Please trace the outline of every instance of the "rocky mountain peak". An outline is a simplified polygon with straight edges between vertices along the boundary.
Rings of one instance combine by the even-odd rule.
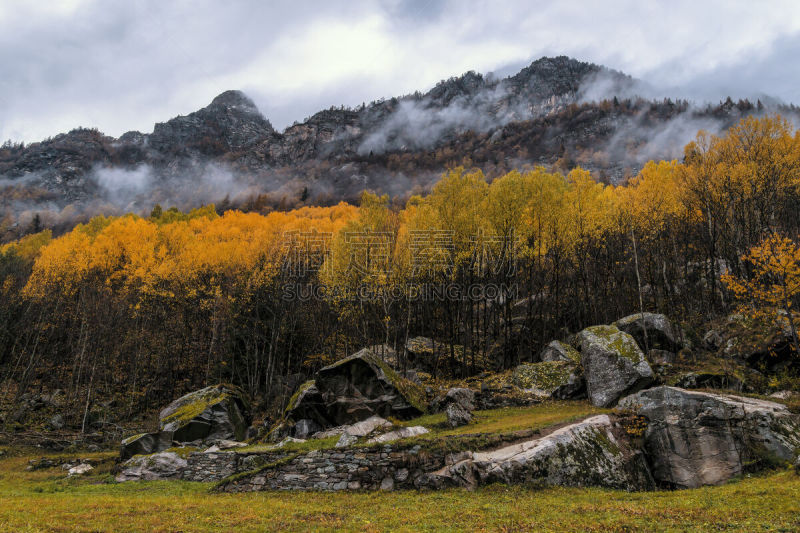
[[[215,97],[206,109],[213,108],[217,109],[221,108],[231,112],[241,112],[261,115],[253,101],[240,90],[227,90]]]
[[[564,56],[550,58],[545,56],[533,62],[515,75],[505,79],[503,83],[515,93],[526,98],[543,99],[577,92],[585,80],[601,71],[602,67],[591,63],[583,62]]]
[[[150,145],[161,152],[181,152],[188,148],[209,155],[218,155],[227,151],[238,150],[254,145],[277,134],[270,122],[261,114],[251,99],[239,90],[228,90],[215,97],[209,105],[186,116],[179,116],[164,123],[157,123],[150,137]]]
[[[470,71],[460,76],[451,78],[440,82],[425,95],[430,100],[440,105],[447,105],[454,99],[458,97],[469,96],[473,95],[483,89],[488,85],[482,74]]]

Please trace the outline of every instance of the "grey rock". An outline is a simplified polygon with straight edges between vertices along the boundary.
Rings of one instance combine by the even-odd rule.
[[[387,491],[392,491],[394,488],[394,481],[392,477],[385,477],[381,482],[380,486],[380,490]]]
[[[653,372],[640,348],[632,336],[619,330],[614,326],[594,326],[579,332],[578,337],[581,346],[582,364],[587,385],[588,397],[593,405],[603,407],[613,406],[621,396],[635,392],[649,385],[653,380]]]
[[[373,416],[364,420],[345,427],[344,432],[349,435],[357,437],[364,437],[377,430],[390,428],[393,424],[380,416]]]
[[[680,327],[673,323],[663,314],[645,312],[632,314],[617,321],[612,325],[634,337],[636,341],[642,349],[658,349],[673,352],[679,352],[685,345],[685,336]]]
[[[472,488],[485,484],[536,482],[552,486],[598,486],[618,488],[629,490],[645,490],[653,487],[653,481],[649,474],[643,456],[615,434],[613,423],[608,415],[599,415],[557,430],[548,435],[488,452],[467,452],[467,457],[438,471],[421,476],[417,483],[420,487],[436,489],[455,486]]]
[[[347,433],[342,433],[339,439],[335,445],[336,448],[342,448],[350,446],[358,441],[358,437]]]
[[[582,367],[577,366],[570,374],[565,382],[553,390],[551,394],[551,398],[559,400],[578,399],[584,399],[587,395],[586,381],[584,377]]]
[[[772,402],[742,397],[707,393],[662,386],[637,393],[622,399],[618,407],[632,410],[647,419],[648,425],[644,435],[645,448],[654,478],[662,485],[679,488],[688,488],[721,483],[745,472],[748,467],[757,469],[760,462],[774,458],[788,461],[793,459],[795,451],[800,445],[800,418],[790,413],[785,406]]]
[[[224,385],[216,385],[187,394],[174,401],[160,412],[160,430],[171,433],[173,440],[180,442],[188,442],[196,440],[211,441],[225,439],[245,440],[249,424],[249,406],[242,393],[238,389]]]
[[[166,450],[172,446],[172,435],[168,432],[157,432],[153,433],[146,433],[137,435],[124,439],[121,444],[120,456],[120,460],[125,461],[136,455],[146,455]]]
[[[446,404],[456,404],[466,411],[470,411],[474,410],[475,394],[471,389],[465,388],[450,388],[445,395],[445,400]]]
[[[301,419],[296,422],[294,429],[294,438],[307,439],[312,435],[322,430],[322,427],[315,421],[311,419]]]
[[[339,436],[343,434],[350,425],[344,425],[335,427],[322,431],[316,433],[312,435],[311,439],[322,439],[331,437],[335,436]]]
[[[299,439],[291,437],[287,437],[278,443],[270,447],[270,449],[279,449],[284,447],[288,444],[293,443],[302,443],[307,441],[303,439]]]
[[[722,346],[724,341],[720,333],[713,329],[707,331],[703,337],[703,345],[708,349],[714,351],[718,350]]]
[[[224,450],[243,447],[247,447],[247,443],[223,439],[216,442],[216,446],[218,446],[220,450]]]
[[[560,361],[547,361],[535,363],[523,363],[515,368],[511,377],[513,384],[522,389],[533,393],[545,399],[561,388],[570,385],[570,378],[574,375],[578,376],[580,372],[575,362],[558,360]]]
[[[383,417],[393,416],[402,419],[412,418],[422,414],[422,410],[406,397],[399,387],[401,378],[389,368],[384,358],[391,358],[387,353],[387,348],[369,347],[319,370],[314,381],[288,408],[288,417],[294,420],[309,418],[316,421],[323,428],[352,424],[376,415]]]
[[[92,465],[86,463],[82,463],[68,469],[68,476],[71,477],[77,476],[84,475],[88,473],[93,469]]]
[[[137,456],[130,459],[122,465],[122,470],[116,477],[116,481],[121,482],[142,480],[147,481],[153,480],[176,479],[180,478],[183,471],[187,466],[187,461],[175,452],[160,452],[149,455]]]
[[[65,425],[64,417],[60,414],[55,414],[48,422],[48,427],[53,430],[61,430]]]
[[[428,429],[422,426],[413,426],[409,427],[403,427],[373,438],[368,440],[367,443],[371,444],[380,443],[386,443],[405,438],[413,437],[428,433],[430,433]]]
[[[401,483],[407,480],[409,476],[409,472],[407,468],[401,468],[396,471],[394,477],[396,481]]]
[[[448,404],[446,408],[447,423],[449,427],[453,428],[469,424],[472,420],[473,416],[471,412],[463,407],[461,404],[453,402]]]
[[[569,345],[556,340],[554,340],[547,345],[540,353],[539,358],[541,362],[547,362],[562,361],[576,363],[580,362],[580,354],[576,349]]]

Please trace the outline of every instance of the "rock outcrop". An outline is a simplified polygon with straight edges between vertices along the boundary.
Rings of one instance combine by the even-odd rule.
[[[548,435],[488,452],[465,452],[454,458],[453,463],[434,473],[425,475],[419,482],[420,487],[437,488],[456,486],[472,488],[481,485],[496,483],[516,484],[526,482],[533,482],[555,486],[600,486],[636,490],[646,490],[654,486],[641,452],[630,447],[624,439],[618,438],[620,431],[608,415],[599,415],[554,431]]]
[[[213,444],[220,441],[232,440],[245,441],[250,420],[249,404],[242,393],[237,388],[226,385],[215,385],[187,394],[176,400],[160,412],[160,431],[140,434],[124,439],[121,444],[120,459],[124,461],[136,455],[147,455],[164,451],[177,443]]]
[[[621,396],[638,391],[652,383],[654,374],[641,350],[633,337],[613,326],[594,326],[585,329],[578,334],[581,350],[581,361],[587,386],[588,396],[593,405],[603,407],[613,406]]]
[[[616,321],[613,325],[620,330],[632,336],[643,350],[657,349],[675,353],[684,348],[686,342],[684,333],[679,326],[671,322],[666,315],[646,312],[633,314]]]
[[[226,440],[245,441],[249,422],[249,405],[241,392],[234,387],[225,385],[216,385],[187,394],[174,401],[159,413],[161,432],[170,433],[173,441],[182,442]]]
[[[421,415],[425,409],[422,392],[419,386],[400,376],[383,361],[373,349],[365,349],[319,370],[314,381],[304,384],[291,400],[287,409],[287,417],[293,420],[311,419],[324,428],[352,424],[376,415],[383,417],[391,416],[402,419],[406,419]]]
[[[684,390],[672,387],[663,386],[638,392],[621,400],[618,407],[630,410],[646,418],[648,424],[644,434],[644,445],[653,476],[660,485],[677,488],[689,488],[724,482],[751,469],[757,469],[776,460],[791,461],[800,447],[800,417],[791,414],[785,406],[764,400]]]
[[[116,477],[116,481],[120,482],[131,481],[146,481],[172,479],[179,479],[183,470],[187,465],[187,460],[178,453],[171,451],[164,451],[162,452],[146,455],[135,456],[122,465],[122,470]]]

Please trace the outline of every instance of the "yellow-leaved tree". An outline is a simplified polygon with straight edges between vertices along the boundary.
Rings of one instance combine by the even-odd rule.
[[[795,323],[793,308],[794,301],[800,294],[800,245],[788,238],[774,234],[765,238],[759,245],[755,246],[741,258],[753,269],[750,278],[723,275],[722,280],[737,298],[750,304],[750,310],[755,313],[782,310],[789,324],[796,355],[800,355],[800,344]]]

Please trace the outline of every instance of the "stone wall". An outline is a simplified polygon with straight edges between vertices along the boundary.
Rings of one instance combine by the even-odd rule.
[[[225,451],[212,453],[192,453],[187,458],[187,465],[181,472],[181,479],[189,481],[210,482],[219,481],[234,474],[253,470],[263,465],[276,462],[285,458],[287,454],[283,452],[239,453],[232,451]]]
[[[368,449],[318,450],[294,456],[288,456],[265,468],[244,474],[221,485],[218,489],[227,492],[243,492],[263,490],[367,490],[405,488],[415,488],[416,482],[423,474],[432,472],[446,465],[445,455],[420,452],[420,446],[405,449],[386,445],[382,447]]]

